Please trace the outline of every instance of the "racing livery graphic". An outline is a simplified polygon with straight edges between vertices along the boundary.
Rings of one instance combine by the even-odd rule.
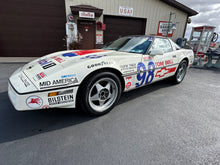
[[[42,57],[31,62],[16,70],[9,79],[8,86],[8,94],[11,101],[16,110],[20,111],[41,109],[50,108],[78,108],[92,115],[102,115],[108,113],[117,103],[120,98],[122,92],[126,92],[152,83],[166,78],[170,77],[174,83],[178,84],[183,80],[188,67],[193,63],[194,55],[192,50],[179,48],[173,41],[168,38],[152,36],[127,36],[119,39],[105,46],[101,49],[83,50],[72,50],[56,52]]]
[[[42,106],[43,102],[43,101],[40,97],[36,96],[31,96],[29,97],[28,97],[26,101],[27,105],[31,108],[38,108]]]
[[[175,72],[176,68],[177,67],[169,68],[167,69],[165,66],[164,68],[160,68],[162,69],[160,70],[156,73],[155,77],[159,77],[159,78],[163,77],[167,74],[170,73]]]

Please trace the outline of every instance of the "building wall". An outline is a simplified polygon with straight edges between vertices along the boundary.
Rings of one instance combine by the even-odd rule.
[[[47,54],[65,49],[65,41],[62,39],[65,38],[65,22],[66,24],[65,15],[66,17],[65,9],[65,5],[64,1],[56,0],[8,0],[4,1],[1,1],[0,14],[1,25],[0,26],[0,57],[39,57]]]
[[[159,0],[67,0],[65,1],[66,7],[66,13],[67,15],[71,13],[70,6],[79,5],[83,4],[86,5],[90,5],[103,9],[103,14],[100,18],[97,18],[97,21],[99,21],[103,22],[103,15],[116,15],[115,16],[119,15],[119,6],[128,7],[132,7],[134,11],[133,12],[133,17],[146,18],[147,18],[146,33],[147,34],[157,34],[158,25],[159,21],[168,21],[170,12],[174,12],[175,14],[176,15],[172,15],[172,20],[173,22],[177,22],[176,27],[177,28],[174,32],[172,39],[175,41],[178,37],[183,37],[185,28],[185,24],[187,19],[187,14],[163,2]],[[102,31],[97,31],[97,33],[102,33]]]

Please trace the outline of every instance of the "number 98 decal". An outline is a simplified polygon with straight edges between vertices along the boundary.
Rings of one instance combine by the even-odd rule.
[[[152,82],[154,77],[155,65],[151,60],[148,64],[148,75],[146,71],[146,66],[143,64],[145,63],[139,62],[137,66],[137,70],[138,72],[142,70],[143,70],[142,74],[141,72],[137,74],[137,79],[139,82],[135,84],[136,86],[137,87],[142,86],[145,81],[145,84],[148,84]]]

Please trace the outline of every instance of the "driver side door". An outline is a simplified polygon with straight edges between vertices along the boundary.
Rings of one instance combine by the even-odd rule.
[[[155,38],[153,43],[149,50],[142,58],[142,62],[139,63],[137,67],[138,70],[136,87],[137,87],[149,84],[153,82],[158,81],[165,78],[170,76],[175,73],[176,68],[174,67],[173,69],[172,65],[174,61],[173,62],[173,57],[174,55],[172,46],[167,38]]]
[[[158,69],[158,67],[163,66],[164,66],[163,57],[163,52],[161,49],[160,44],[161,46],[161,40],[160,42],[159,38],[155,38],[148,52],[142,56],[142,61],[138,63],[137,67],[138,75],[137,73],[137,78],[136,87],[143,86],[151,83],[158,80],[158,78],[154,76],[157,73]]]

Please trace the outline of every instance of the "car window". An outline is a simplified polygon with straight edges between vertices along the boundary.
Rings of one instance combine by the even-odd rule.
[[[144,36],[145,37],[124,37],[112,42],[112,43],[105,46],[101,49],[114,50],[122,52],[137,53],[141,54],[145,54],[152,42],[152,38]]]
[[[148,39],[150,38],[142,37],[144,38],[138,37],[137,38],[133,38],[126,43],[123,47],[122,47],[117,51],[127,52],[134,53],[138,53],[142,54],[147,52],[146,51],[150,45],[151,44],[151,40]]]
[[[165,53],[171,52],[173,51],[172,47],[170,43],[167,39],[159,38],[155,38],[155,39],[149,51],[149,52],[153,50],[161,50]]]
[[[171,40],[170,41],[172,46],[174,50],[180,50],[181,49],[176,43]]]

